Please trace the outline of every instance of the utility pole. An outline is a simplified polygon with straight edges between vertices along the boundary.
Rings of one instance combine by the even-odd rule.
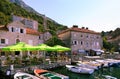
[[[46,37],[45,33],[47,29],[47,19],[45,15],[43,15],[43,25],[44,29],[43,38],[44,43],[45,41],[45,35]]]
[[[45,44],[45,39],[46,35],[45,34],[47,33],[45,33],[47,29],[47,20],[45,15],[43,15],[43,25],[44,29],[43,36],[43,41]],[[44,56],[44,64],[46,59],[46,54],[44,50],[43,52]]]

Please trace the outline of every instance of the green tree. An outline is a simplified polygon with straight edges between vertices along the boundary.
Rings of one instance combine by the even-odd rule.
[[[38,29],[39,27],[38,31],[42,32],[46,31],[45,30],[43,26],[44,21],[43,16],[38,15],[32,12],[29,12],[24,9],[20,6],[15,3],[10,3],[9,0],[1,0],[0,3],[0,25],[2,25],[10,23],[12,19],[11,18],[12,15],[15,15],[20,16],[26,18],[32,19],[38,21],[39,26]],[[63,29],[61,30],[66,29],[66,26],[59,24],[56,22],[52,20],[48,19],[47,20],[47,29],[48,29],[52,30],[52,34],[55,35],[54,31],[55,32],[58,32],[56,31]]]
[[[114,46],[112,43],[108,42],[107,43],[107,38],[105,37],[103,37],[103,47],[106,49],[110,51]]]
[[[49,45],[50,46],[59,45],[66,46],[62,41],[55,36],[52,37],[52,38],[45,42],[45,44]]]

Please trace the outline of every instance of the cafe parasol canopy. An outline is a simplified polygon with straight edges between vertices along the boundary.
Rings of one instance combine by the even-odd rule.
[[[40,44],[37,46],[34,47],[38,49],[36,50],[45,51],[54,51],[55,49],[54,48],[49,46],[45,44]]]
[[[53,50],[60,51],[70,51],[71,49],[70,48],[59,45],[57,45],[53,47],[55,49]]]
[[[35,47],[30,45],[23,42],[19,42],[15,44],[10,46],[7,46],[3,48],[2,47],[2,51],[32,51],[37,49]]]

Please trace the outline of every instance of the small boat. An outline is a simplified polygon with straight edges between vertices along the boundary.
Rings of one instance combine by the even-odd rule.
[[[107,60],[110,64],[111,62],[111,66],[116,67],[120,67],[120,60],[112,59],[106,59],[106,62]]]
[[[77,73],[86,74],[92,74],[94,71],[94,69],[91,69],[83,67],[76,66],[70,65],[66,65],[66,69],[67,67],[69,71]]]
[[[34,74],[40,78],[41,79],[69,79],[69,77],[68,76],[64,76],[64,75],[53,72],[47,70],[41,69],[35,69],[34,72]]]
[[[103,60],[95,60],[95,61],[100,63],[103,64],[103,67],[110,67],[112,64],[110,62]]]
[[[84,62],[79,62],[80,64],[78,65],[83,64],[86,66],[86,67],[92,69],[90,68],[97,70],[102,67],[102,63],[101,63],[94,61],[88,61],[90,62],[86,61]]]
[[[98,67],[96,66],[91,65],[82,63],[77,63],[78,66],[81,67],[87,68],[91,69],[98,70]]]
[[[14,79],[41,79],[37,77],[27,73],[22,72],[18,72],[14,75]]]
[[[108,75],[101,75],[106,79],[116,79],[118,78]]]

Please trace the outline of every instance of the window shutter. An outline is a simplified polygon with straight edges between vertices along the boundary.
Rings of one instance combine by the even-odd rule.
[[[12,32],[11,27],[9,27],[9,31]]]
[[[24,32],[22,33],[26,34],[26,29],[23,29]]]
[[[20,33],[20,28],[18,28],[18,33]]]
[[[5,40],[6,44],[8,44],[8,39]]]

